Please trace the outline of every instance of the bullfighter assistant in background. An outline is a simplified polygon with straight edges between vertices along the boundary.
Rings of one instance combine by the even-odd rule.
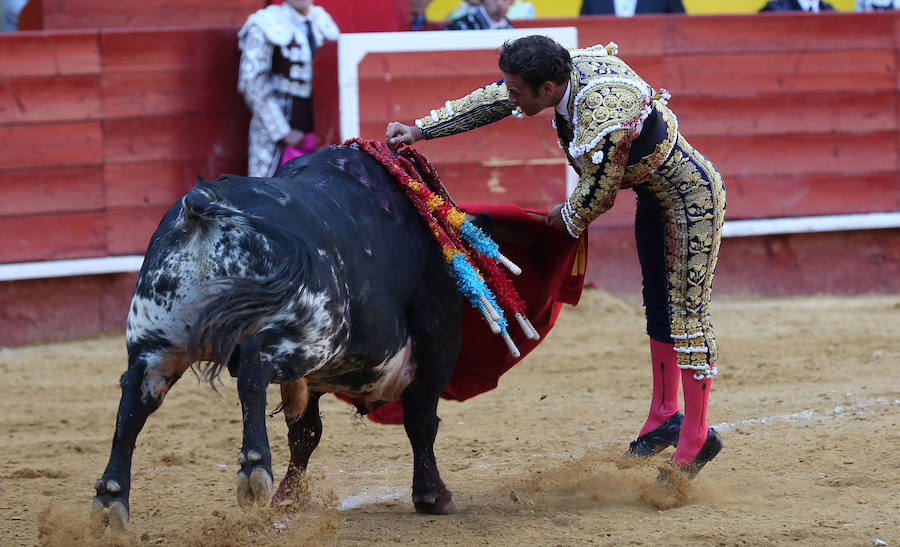
[[[248,176],[255,177],[271,176],[279,165],[294,157],[311,152],[315,149],[312,96],[312,60],[316,49],[326,40],[337,40],[339,29],[329,14],[310,0],[285,0],[284,4],[273,4],[252,14],[238,34],[241,55],[238,87],[252,113],[249,134],[248,161]]]
[[[689,144],[679,132],[676,117],[666,105],[668,93],[655,91],[619,58],[614,44],[570,51],[545,36],[528,36],[504,44],[498,62],[504,78],[432,111],[413,126],[391,121],[385,137],[393,145],[453,135],[486,125],[512,114],[533,116],[546,108],[554,108],[559,142],[581,180],[569,197],[550,211],[546,223],[579,239],[589,223],[612,206],[619,188],[632,188],[637,194],[635,234],[643,278],[643,294],[651,352],[653,385],[649,416],[625,455],[628,459],[648,457],[670,446],[677,446],[671,462],[692,479],[723,447],[719,434],[707,425],[707,404],[712,379],[716,372],[717,347],[709,315],[710,296],[725,212],[725,187],[721,176],[713,164]],[[679,411],[678,381],[684,386],[684,415]]]

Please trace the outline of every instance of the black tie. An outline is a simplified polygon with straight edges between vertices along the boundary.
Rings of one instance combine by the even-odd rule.
[[[311,58],[313,57],[317,48],[315,37],[312,30],[311,22],[308,18],[305,22],[306,28],[306,33],[309,45]]]
[[[564,144],[568,145],[574,137],[572,129],[570,124],[559,112],[555,112],[555,119],[558,136],[563,140]]]

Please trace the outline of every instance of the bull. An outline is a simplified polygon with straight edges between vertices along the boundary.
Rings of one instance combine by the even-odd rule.
[[[168,390],[194,364],[211,383],[225,367],[235,376],[243,415],[243,437],[238,459],[237,500],[242,507],[268,503],[273,491],[272,461],[266,429],[267,386],[278,382],[288,431],[290,462],[273,500],[294,496],[323,431],[317,402],[323,393],[338,393],[355,402],[363,413],[389,400],[402,402],[403,424],[413,450],[412,501],[417,511],[443,515],[456,511],[452,496],[439,475],[433,448],[438,426],[437,402],[453,371],[461,343],[462,300],[440,251],[418,213],[380,163],[355,146],[335,146],[287,163],[270,179],[224,175],[213,181],[201,181],[166,213],[148,246],[128,314],[126,332],[128,366],[120,381],[122,391],[108,465],[95,485],[94,518],[102,524],[124,529],[130,514],[131,461],[137,438],[149,415],[160,407]]]

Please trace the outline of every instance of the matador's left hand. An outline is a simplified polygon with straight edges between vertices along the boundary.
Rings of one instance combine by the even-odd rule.
[[[560,203],[552,208],[546,218],[545,223],[549,226],[557,230],[567,233],[567,229],[562,217],[561,211],[564,204]]]

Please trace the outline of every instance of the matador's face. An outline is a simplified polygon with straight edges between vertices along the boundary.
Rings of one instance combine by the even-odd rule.
[[[529,116],[536,115],[545,107],[540,99],[540,92],[536,93],[534,89],[523,80],[522,75],[503,72],[504,81],[509,93],[509,102],[520,107],[525,114]]]
[[[309,10],[313,3],[313,0],[285,0],[288,4],[300,13],[304,15],[308,14]]]

